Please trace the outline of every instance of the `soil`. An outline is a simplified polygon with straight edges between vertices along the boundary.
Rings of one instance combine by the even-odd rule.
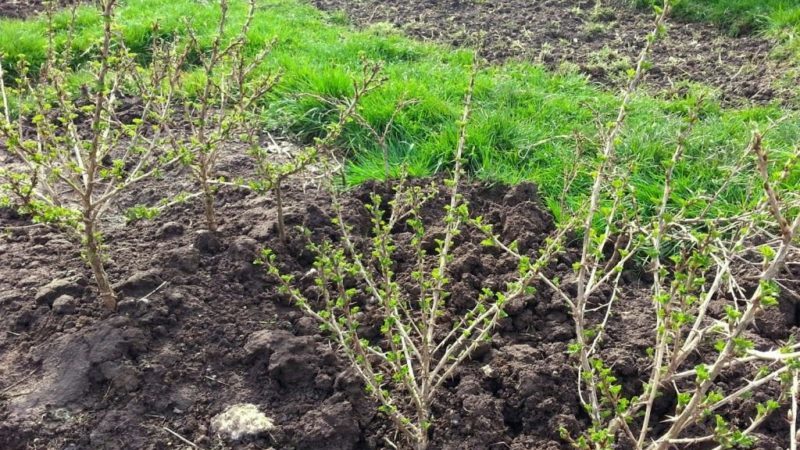
[[[313,287],[308,272],[314,259],[297,232],[283,245],[275,232],[276,209],[273,199],[235,188],[222,188],[219,194],[220,235],[213,236],[203,230],[200,205],[191,201],[172,207],[154,220],[123,224],[123,209],[193,189],[185,175],[175,170],[162,180],[150,180],[120,200],[108,224],[109,272],[123,298],[115,315],[103,312],[76,244],[54,230],[36,225],[6,209],[0,211],[0,227],[6,231],[0,242],[0,448],[5,450],[40,449],[75,450],[188,448],[185,439],[202,448],[330,450],[385,449],[385,438],[396,439],[389,424],[364,393],[360,383],[315,324],[277,293],[276,285],[254,261],[262,247],[274,249],[285,271],[294,274],[304,290]],[[560,426],[575,432],[589,425],[575,393],[576,374],[566,350],[574,331],[566,306],[554,293],[543,287],[534,295],[509,305],[494,341],[478,350],[447,385],[435,407],[431,449],[532,449],[565,450],[570,447],[558,437]],[[505,240],[518,239],[521,251],[534,253],[553,225],[531,184],[514,186],[469,184],[463,189],[473,211],[495,225]],[[628,274],[622,306],[610,321],[604,353],[629,395],[639,389],[648,369],[646,353],[652,328],[647,282]],[[516,263],[495,250],[481,248],[479,234],[468,230],[457,240],[450,277],[453,281],[449,314],[466,309],[484,287],[498,288],[516,274]],[[309,227],[314,240],[336,237],[329,197],[309,180],[296,179],[286,187],[288,225]],[[233,441],[215,434],[211,420],[231,406],[242,403],[254,404],[277,426],[270,432]],[[784,293],[780,307],[758,320],[759,334],[753,336],[760,348],[776,345],[799,331],[793,292]],[[369,223],[365,206],[372,192],[389,197],[383,184],[367,183],[345,195],[345,212],[356,233],[366,237]],[[773,450],[788,447],[785,409],[776,412],[760,430],[759,450]],[[243,148],[232,146],[222,160],[220,170],[230,178],[248,175],[253,167]],[[446,198],[440,182],[440,195],[424,207],[424,219],[435,236]],[[764,392],[725,411],[742,426]],[[568,278],[576,250],[571,250],[550,268],[552,275]],[[411,255],[397,253],[397,278],[406,279],[411,270]],[[655,413],[667,414],[673,400],[665,397]],[[399,242],[410,237],[402,228],[394,231]],[[744,371],[722,381],[729,384],[748,374]]]
[[[0,17],[18,18],[19,19],[26,18],[37,14],[46,11],[47,5],[45,0],[0,0]],[[79,0],[57,0],[58,5],[62,7],[76,3]]]
[[[413,37],[460,46],[475,46],[475,35],[483,32],[483,55],[492,61],[519,59],[541,63],[556,70],[566,65],[576,66],[593,80],[613,88],[620,87],[626,70],[636,61],[645,36],[653,29],[653,16],[647,11],[637,10],[607,2],[600,14],[594,13],[596,0],[414,0],[398,1],[376,0],[314,0],[315,6],[330,12],[344,12],[356,25],[363,26],[378,23],[389,23]],[[649,72],[647,82],[652,91],[668,96],[681,92],[683,81],[699,82],[717,89],[724,104],[736,104],[746,102],[764,103],[778,99],[794,105],[796,95],[791,90],[800,80],[789,80],[785,74],[791,62],[770,56],[774,43],[753,34],[735,38],[727,35],[713,25],[702,23],[688,23],[672,20],[669,25],[668,37],[656,45],[653,56],[654,68]]]

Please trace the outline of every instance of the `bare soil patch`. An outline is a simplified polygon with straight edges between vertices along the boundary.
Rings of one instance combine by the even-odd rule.
[[[7,210],[1,210],[0,269],[0,449],[164,449],[185,445],[172,431],[204,448],[359,449],[387,449],[384,437],[395,437],[389,425],[366,396],[360,384],[314,324],[277,293],[276,286],[253,261],[265,245],[275,250],[286,270],[296,275],[306,289],[313,288],[313,279],[304,277],[314,260],[297,234],[284,246],[274,228],[276,213],[274,201],[236,188],[224,188],[219,198],[222,229],[218,239],[204,233],[199,223],[200,205],[190,202],[174,207],[155,220],[124,225],[118,216],[106,240],[113,245],[108,269],[123,296],[118,314],[108,316],[102,311],[76,244]],[[432,449],[568,449],[557,433],[560,426],[575,432],[588,425],[575,391],[576,374],[565,350],[574,334],[567,308],[555,293],[545,289],[510,306],[493,342],[479,349],[454,377],[435,409]],[[508,186],[472,184],[464,188],[472,210],[494,224],[506,240],[519,239],[521,251],[534,252],[553,226],[532,185]],[[651,326],[648,283],[632,271],[626,275],[624,307],[610,322],[605,354],[631,394],[649,369],[646,351]],[[483,287],[497,288],[515,276],[516,263],[500,252],[481,248],[479,233],[467,232],[458,239],[452,274],[451,313],[468,309]],[[288,224],[308,226],[315,240],[336,237],[328,195],[300,179],[287,187]],[[233,441],[220,439],[212,426],[214,416],[239,403],[253,403],[277,425],[270,433]],[[797,331],[797,309],[791,292],[786,292],[778,309],[759,320],[759,334],[751,336],[761,346],[775,345]],[[150,182],[119,203],[118,210],[192,188],[178,172]],[[384,184],[369,183],[350,192],[345,199],[349,220],[365,238],[370,224],[365,206],[371,193],[390,196]],[[785,410],[780,410],[762,427],[759,448],[771,450],[788,446]],[[249,174],[253,166],[241,150],[233,147],[220,166],[230,176]],[[445,190],[424,209],[427,223],[441,223]],[[741,422],[765,394],[759,392],[750,403],[733,405],[728,413]],[[572,250],[553,265],[552,274],[568,277],[575,254]],[[396,258],[398,275],[411,271],[414,258],[400,251]],[[673,403],[665,398],[656,412],[665,413]],[[411,237],[407,230],[397,229],[398,242]]]
[[[383,22],[390,23],[411,36],[458,46],[475,44],[471,35],[485,32],[484,55],[494,61],[520,59],[544,64],[556,70],[566,64],[575,65],[597,82],[615,88],[619,86],[625,72],[636,59],[645,35],[653,28],[652,14],[622,6],[603,9],[600,14],[594,13],[595,0],[583,0],[409,0],[400,2],[381,0],[313,0],[316,6],[330,12],[344,12],[356,25],[363,26]],[[770,56],[774,43],[754,35],[733,38],[709,24],[674,21],[670,23],[668,37],[655,47],[653,58],[655,67],[648,75],[647,83],[652,90],[667,95],[679,92],[683,81],[703,83],[720,90],[723,103],[732,104],[745,102],[766,103],[776,99],[792,102],[791,82],[782,78],[790,62],[777,60]]]
[[[45,0],[0,0],[0,17],[19,18],[20,19],[29,17],[45,11],[47,7]],[[57,0],[58,5],[62,7],[76,3],[79,0]]]

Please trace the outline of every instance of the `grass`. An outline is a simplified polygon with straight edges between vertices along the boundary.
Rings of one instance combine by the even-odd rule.
[[[388,142],[395,171],[404,163],[411,175],[426,176],[449,167],[456,144],[458,118],[472,55],[467,51],[414,42],[384,25],[359,32],[327,19],[325,15],[299,0],[263,0],[250,33],[254,50],[277,38],[268,69],[280,69],[285,75],[265,111],[265,125],[309,139],[320,134],[336,112],[305,93],[344,98],[351,90],[351,77],[358,72],[361,57],[384,61],[389,83],[363,100],[362,115],[378,129],[382,129],[400,98],[412,98],[419,101],[398,116]],[[477,80],[474,117],[469,126],[468,167],[473,177],[502,182],[535,181],[556,215],[563,214],[558,201],[564,182],[564,176],[576,163],[584,167],[569,197],[571,206],[577,206],[590,182],[589,169],[597,149],[596,121],[611,121],[619,102],[617,95],[595,86],[578,73],[554,73],[530,64],[515,63],[485,68]],[[747,210],[748,192],[754,181],[753,172],[731,173],[731,168],[746,146],[751,130],[785,114],[778,106],[762,106],[733,110],[722,109],[713,99],[705,103],[690,139],[686,158],[677,169],[675,185],[677,200],[689,201],[713,191],[732,179],[722,197],[727,212]],[[705,90],[700,86],[692,86],[688,97],[661,99],[641,94],[632,103],[628,125],[620,144],[620,164],[635,167],[631,181],[636,186],[640,203],[646,207],[655,203],[664,174],[663,163],[669,159],[693,96]],[[190,17],[208,40],[218,11],[194,0],[126,0],[119,11],[124,41],[145,60],[149,43],[156,37],[180,38],[186,30],[181,17]],[[44,58],[43,20],[0,20],[0,53],[4,54],[4,66],[25,56],[34,66]],[[347,175],[351,184],[384,177],[382,155],[366,131],[351,123],[343,135],[342,146],[352,153]],[[99,16],[89,8],[82,8],[75,43],[76,65],[91,58],[99,32]],[[800,141],[800,119],[794,114],[770,134],[767,141],[776,165],[791,151],[793,143]],[[246,7],[236,1],[230,14],[234,21],[241,21]],[[585,157],[576,159],[576,136],[582,136]],[[787,183],[800,188],[800,174],[794,174]],[[56,19],[65,24],[66,14]]]
[[[796,60],[800,62],[800,3],[796,0],[676,0],[674,10],[676,16],[686,20],[711,22],[716,24],[733,36],[755,33],[764,34],[778,41],[781,45],[779,56],[793,55]],[[639,6],[652,4],[661,0],[635,0]]]
[[[684,17],[694,20],[711,21],[723,27],[732,34],[737,35],[748,33],[764,29],[776,31],[779,29],[788,28],[800,29],[800,4],[794,0],[684,0],[678,2],[675,9],[676,13]]]

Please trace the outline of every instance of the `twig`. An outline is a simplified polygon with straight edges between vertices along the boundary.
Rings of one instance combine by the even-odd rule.
[[[798,446],[797,419],[798,421],[798,395],[800,395],[800,380],[798,376],[798,370],[796,369],[792,371],[791,402],[791,408],[789,413],[790,431],[790,450],[797,450]]]
[[[213,377],[208,376],[204,376],[204,378],[226,386],[229,386],[229,384],[219,380]]]
[[[17,381],[6,387],[1,390],[0,391],[0,395],[4,394],[9,391],[13,388],[21,384],[33,375],[38,369],[34,369],[26,375]]]
[[[167,281],[163,281],[160,285],[144,296],[139,299],[139,301],[148,301],[150,296],[154,294],[160,290],[164,287],[170,283]]]
[[[202,448],[193,442],[185,438],[176,432],[165,426],[162,426],[162,429],[187,444],[197,449],[201,449]]]

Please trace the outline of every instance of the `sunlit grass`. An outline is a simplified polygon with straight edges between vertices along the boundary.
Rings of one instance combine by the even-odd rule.
[[[352,89],[352,77],[358,73],[361,58],[384,61],[388,84],[364,99],[360,113],[377,129],[382,129],[400,99],[416,99],[416,103],[398,115],[388,141],[394,176],[404,164],[410,174],[423,177],[450,167],[457,136],[457,124],[472,57],[471,52],[415,42],[382,25],[363,31],[352,30],[298,0],[261,1],[250,35],[253,52],[275,39],[276,43],[265,70],[282,70],[283,79],[265,107],[265,126],[308,139],[320,134],[337,112],[305,93],[328,97],[346,97]],[[514,63],[482,69],[477,81],[474,116],[468,128],[467,167],[473,177],[502,182],[535,181],[556,214],[565,176],[576,163],[576,148],[582,147],[581,171],[568,198],[575,208],[591,182],[589,174],[598,147],[596,126],[611,121],[619,103],[618,95],[591,84],[579,73],[554,73],[530,64]],[[722,109],[712,98],[703,105],[697,125],[690,137],[686,158],[676,170],[675,193],[678,201],[695,199],[729,182],[721,200],[729,211],[747,210],[748,192],[755,180],[753,171],[730,172],[746,147],[751,130],[785,114],[778,106],[760,106],[734,110]],[[627,126],[619,145],[619,165],[635,167],[632,177],[642,207],[656,203],[664,173],[663,162],[670,158],[687,111],[702,86],[681,98],[659,99],[641,93],[633,101]],[[218,13],[212,6],[192,0],[127,0],[120,10],[121,34],[128,46],[146,59],[148,48],[154,38],[185,39],[185,18],[190,18],[199,31],[201,42],[208,42]],[[0,20],[0,47],[6,69],[23,55],[34,67],[44,59],[44,24],[41,19],[25,21]],[[351,156],[348,175],[350,184],[384,177],[383,155],[367,131],[351,123],[343,134],[340,144]],[[73,50],[78,64],[91,58],[99,33],[100,18],[89,8],[82,8]],[[777,164],[800,139],[800,121],[794,112],[793,120],[787,120],[770,134],[767,141]],[[235,23],[243,20],[245,3],[235,2],[230,13]],[[800,185],[800,173],[789,179],[793,186]],[[59,24],[67,20],[66,13],[59,14]]]

